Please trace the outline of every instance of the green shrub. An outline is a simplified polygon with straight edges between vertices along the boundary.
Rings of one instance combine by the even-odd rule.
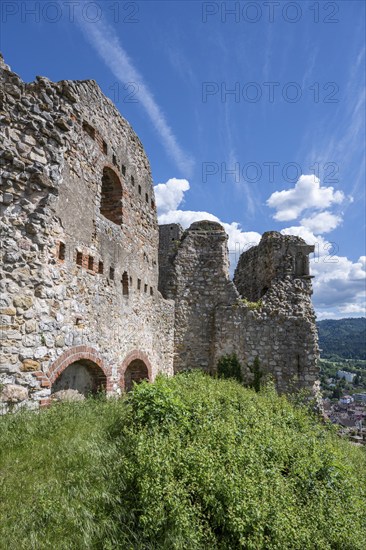
[[[231,378],[236,380],[241,383],[243,379],[242,374],[241,366],[239,361],[235,353],[223,356],[219,359],[217,366],[217,373],[219,378],[227,378],[225,379]]]
[[[260,363],[259,358],[260,357],[256,356],[253,362],[253,365],[248,365],[249,370],[250,370],[253,375],[253,380],[249,387],[251,387],[257,392],[259,392],[261,388],[261,381],[263,377],[263,373],[260,368]]]
[[[155,384],[144,383],[135,387],[128,399],[100,401],[90,399],[80,403],[60,405],[39,413],[14,414],[0,419],[1,480],[0,517],[0,547],[21,549],[192,550],[227,550],[232,549],[259,550],[363,550],[366,537],[366,459],[365,452],[338,438],[303,408],[296,408],[284,397],[278,397],[272,387],[264,387],[259,394],[231,380],[220,380],[195,372],[168,379],[161,376]]]

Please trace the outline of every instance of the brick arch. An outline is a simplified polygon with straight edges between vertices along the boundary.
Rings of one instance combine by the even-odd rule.
[[[88,346],[75,346],[65,352],[55,360],[46,372],[40,371],[33,372],[33,374],[37,379],[39,381],[42,388],[51,388],[56,379],[57,379],[68,366],[77,361],[84,360],[91,361],[101,369],[106,379],[106,391],[107,393],[112,390],[113,385],[112,384],[110,372],[105,366],[102,358],[96,350]],[[48,406],[51,402],[50,398],[40,399],[40,406]]]
[[[125,358],[122,364],[120,374],[120,388],[125,391],[125,375],[126,371],[130,364],[134,361],[139,360],[143,362],[147,370],[148,375],[148,379],[151,383],[152,379],[152,366],[148,357],[146,353],[136,350],[131,351]]]
[[[122,183],[118,172],[109,164],[105,164],[103,168],[101,183],[101,193],[100,214],[107,219],[117,225],[122,225],[122,198],[123,194],[122,187]]]

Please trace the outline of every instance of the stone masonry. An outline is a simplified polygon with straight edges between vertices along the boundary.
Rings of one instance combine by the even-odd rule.
[[[242,254],[232,282],[228,274],[227,236],[219,223],[205,221],[195,223],[186,231],[176,224],[158,227],[153,187],[149,163],[138,137],[94,81],[63,81],[55,83],[41,76],[31,83],[24,83],[0,58],[1,193],[0,198],[1,263],[0,270],[0,400],[3,412],[25,406],[35,408],[49,403],[53,396],[76,392],[86,395],[100,390],[116,396],[142,379],[153,380],[159,372],[169,375],[187,368],[202,368],[214,374],[221,356],[235,352],[241,362],[244,376],[250,381],[250,366],[257,356],[264,372],[273,374],[279,391],[287,391],[293,387],[313,388],[318,376],[317,362],[318,352],[314,313],[312,308],[308,256],[312,249],[301,238],[284,236],[275,232],[265,233],[259,245]]]
[[[174,304],[162,298],[158,290],[158,224],[149,163],[139,139],[108,98],[104,96],[94,81],[60,82],[54,83],[42,77],[29,84],[25,83],[2,62],[0,119],[1,129],[1,211],[0,383],[6,390],[0,398],[4,403],[38,405],[47,404],[54,389],[104,389],[111,394],[119,392],[134,379],[147,378],[154,379],[158,372],[173,374]]]
[[[251,248],[242,254],[236,269],[233,283],[229,277],[229,266],[226,234],[222,226],[215,222],[204,221],[193,223],[185,233],[181,227],[174,224],[160,226],[160,257],[165,257],[164,277],[159,279],[159,288],[164,297],[175,300],[175,319],[174,370],[178,371],[199,366],[214,374],[217,368],[217,362],[223,356],[235,353],[242,366],[244,379],[250,383],[254,374],[250,371],[257,356],[262,374],[271,374],[279,391],[286,392],[299,388],[313,389],[317,392],[318,368],[318,344],[314,313],[311,301],[311,278],[309,274],[308,254],[314,250],[299,237],[284,236],[277,232],[269,232],[264,234],[259,245]]]

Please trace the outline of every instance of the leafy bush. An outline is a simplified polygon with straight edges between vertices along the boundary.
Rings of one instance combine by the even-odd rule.
[[[235,353],[223,356],[219,359],[217,366],[217,373],[219,378],[227,378],[225,379],[231,378],[236,380],[241,383],[243,379],[242,374],[241,366],[239,361]]]
[[[249,369],[253,375],[253,381],[250,386],[257,392],[259,392],[261,387],[261,382],[263,375],[263,373],[260,368],[260,362],[258,356],[256,356],[254,360],[253,365],[249,365]]]
[[[195,372],[136,386],[128,399],[61,404],[40,413],[13,414],[0,419],[1,478],[0,533],[1,547],[21,549],[192,550],[196,549],[309,550],[363,549],[366,536],[365,482],[366,460],[365,451],[335,437],[333,430],[321,424],[303,408],[296,408],[284,397],[278,397],[272,388],[266,386],[259,394],[231,380],[220,380]]]

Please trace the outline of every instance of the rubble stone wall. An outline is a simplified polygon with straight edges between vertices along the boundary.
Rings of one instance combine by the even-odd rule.
[[[311,301],[311,279],[308,273],[308,255],[313,249],[298,237],[284,236],[276,232],[265,233],[259,245],[243,253],[237,267],[234,280],[236,285],[229,279],[228,266],[227,236],[221,225],[214,222],[195,222],[181,237],[180,241],[169,251],[167,234],[174,233],[173,226],[164,226],[159,230],[162,237],[161,254],[169,252],[169,276],[164,279],[164,292],[167,297],[175,300],[175,348],[174,367],[175,371],[198,367],[216,373],[218,359],[235,352],[242,366],[244,381],[251,382],[253,378],[252,367],[257,356],[262,375],[271,375],[279,391],[291,391],[297,388],[316,389],[318,374],[318,344],[314,310]]]
[[[174,318],[174,304],[163,299],[158,289],[158,228],[154,194],[149,163],[138,137],[94,81],[65,81],[54,83],[43,77],[29,84],[24,82],[1,61],[0,121],[2,138],[1,157],[1,260],[0,333],[1,337],[0,384],[16,386],[12,394],[20,393],[21,401],[36,404],[46,402],[52,390],[51,374],[54,363],[66,352],[81,347],[100,355],[107,374],[107,392],[116,393],[120,390],[120,373],[125,357],[132,353],[145,353],[151,364],[151,379],[160,371],[172,375]]]
[[[230,280],[226,233],[219,223],[208,221],[195,222],[186,232],[177,223],[158,227],[154,194],[149,163],[138,137],[94,81],[62,81],[55,84],[43,76],[26,84],[5,64],[0,55],[0,93],[1,165],[0,221],[1,243],[0,285],[0,402],[4,411],[25,405],[35,408],[49,402],[53,392],[104,390],[116,395],[132,386],[133,382],[145,378],[152,380],[161,372],[169,375],[187,368],[202,368],[213,374],[222,355],[236,353],[241,363],[245,380],[251,381],[251,365],[258,356],[262,372],[273,376],[280,391],[288,391],[295,387],[313,388],[318,376],[318,350],[314,311],[312,306],[308,256],[312,249],[302,239],[273,232],[265,233],[260,243],[241,255],[233,281]]]

